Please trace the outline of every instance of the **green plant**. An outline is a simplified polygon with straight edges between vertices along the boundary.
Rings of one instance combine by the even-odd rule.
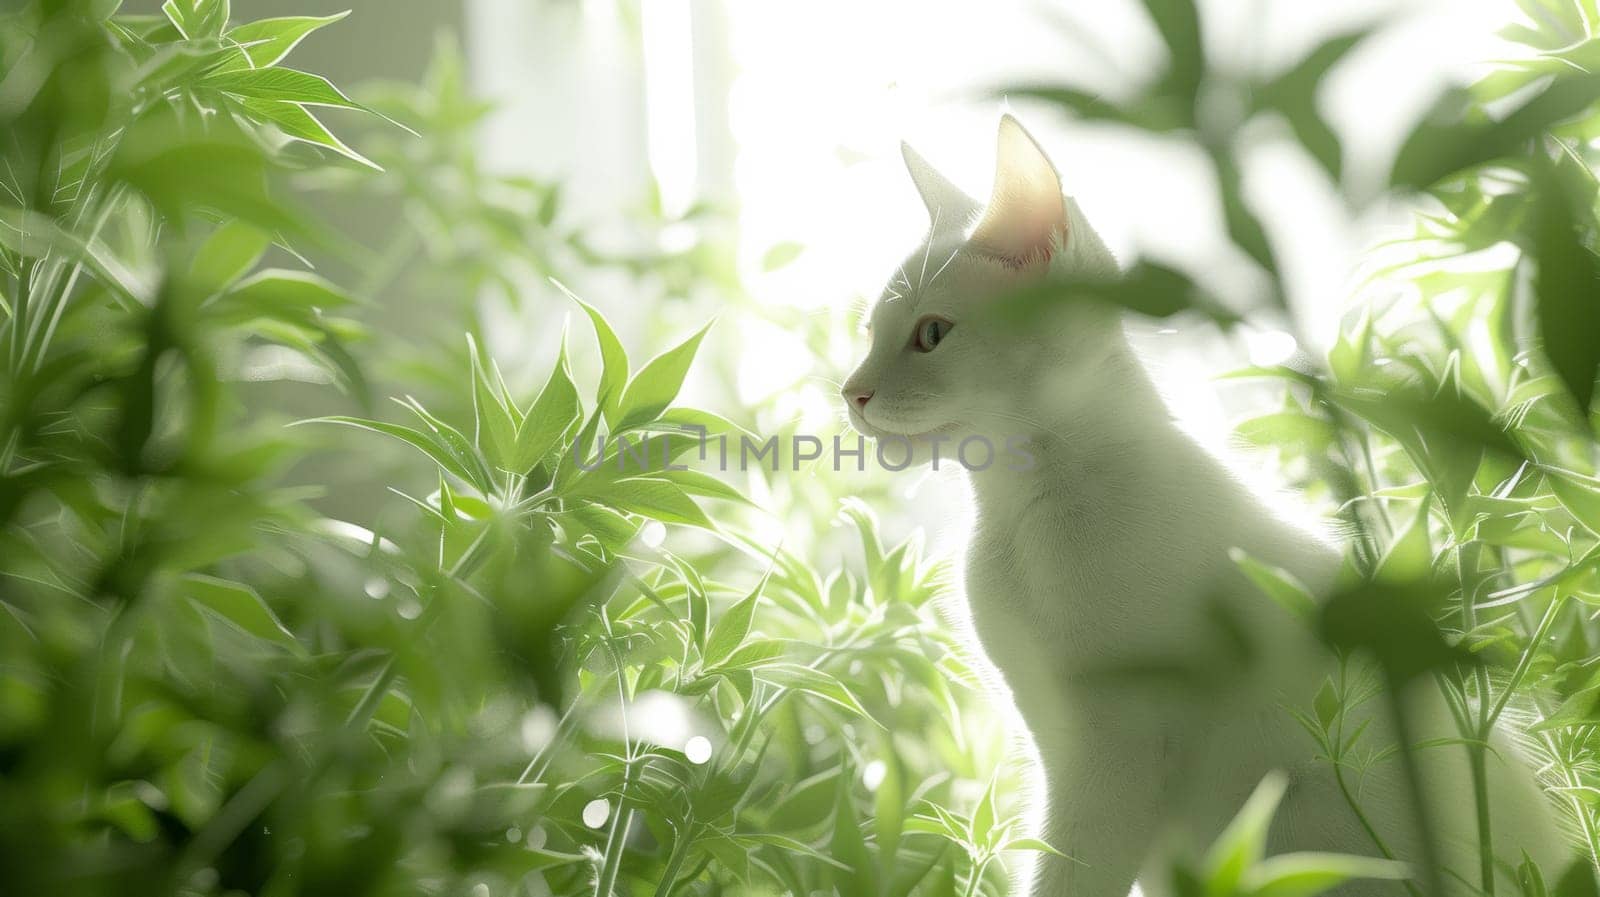
[[[1198,861],[1179,859],[1172,868],[1174,892],[1185,897],[1309,897],[1356,879],[1404,879],[1409,873],[1404,865],[1391,860],[1310,852],[1265,856],[1268,832],[1275,812],[1288,784],[1286,777],[1276,772],[1263,780],[1235,818]]]
[[[340,17],[231,22],[227,3],[171,1],[159,17],[115,16],[115,4],[36,3],[4,20],[0,52],[6,79],[5,336],[3,528],[0,863],[8,892],[472,892],[545,882],[560,891],[681,893],[750,881],[878,894],[999,881],[905,819],[916,807],[964,806],[963,784],[992,780],[999,744],[972,744],[961,715],[981,711],[964,664],[932,605],[939,573],[910,542],[885,547],[863,508],[844,510],[861,560],[836,566],[755,541],[729,513],[710,516],[698,500],[742,504],[740,489],[704,473],[667,468],[694,444],[678,426],[742,433],[719,415],[673,406],[700,334],[630,373],[626,352],[599,311],[573,302],[594,328],[603,369],[593,394],[575,383],[563,348],[538,393],[525,400],[470,337],[417,355],[375,310],[395,298],[392,268],[347,291],[299,266],[307,255],[361,254],[306,210],[300,189],[376,191],[413,209],[389,256],[407,256],[425,216],[461,235],[475,221],[497,242],[487,258],[432,246],[429,274],[463,300],[440,312],[457,328],[481,331],[470,297],[518,266],[615,265],[653,275],[649,258],[604,259],[557,231],[557,189],[526,180],[479,178],[479,193],[439,195],[430,174],[471,171],[471,111],[447,52],[422,91],[368,88],[370,107],[283,61],[298,41]],[[373,376],[413,375],[441,403],[401,400],[402,423],[361,413],[319,417],[420,449],[430,472],[357,431],[281,426],[332,384],[361,410],[372,406]],[[332,489],[299,487],[297,470],[355,452],[369,458],[366,477],[391,484],[398,507],[371,515]],[[314,118],[320,106],[381,110],[426,132],[421,138],[386,120],[355,145],[338,139]],[[617,471],[618,438],[652,435],[665,450],[639,470]],[[577,464],[603,425],[613,449],[593,471]],[[706,532],[661,543],[663,522]],[[699,262],[678,261],[674,278],[695,277]]]
[[[477,157],[474,128],[488,108],[467,93],[454,47],[444,42],[422,85],[366,85],[349,94],[285,61],[301,39],[327,40],[340,16],[235,22],[224,0],[168,0],[159,16],[122,16],[110,0],[36,0],[0,21],[0,666],[0,889],[8,893],[424,893],[973,895],[1004,893],[1009,861],[1042,849],[1020,818],[1019,769],[962,644],[940,612],[947,571],[866,509],[891,506],[888,478],[758,469],[734,478],[692,467],[698,439],[792,432],[781,396],[722,415],[677,403],[693,365],[727,371],[732,351],[677,302],[646,302],[646,333],[681,335],[640,366],[603,313],[559,287],[589,270],[625,271],[640,296],[712,293],[732,315],[765,314],[823,353],[842,320],[758,309],[741,296],[726,246],[706,239],[685,252],[600,253],[565,213],[559,183],[490,174]],[[1460,744],[1482,769],[1484,732],[1502,716],[1519,724],[1594,856],[1599,855],[1593,654],[1600,510],[1593,430],[1595,181],[1593,3],[1527,0],[1529,59],[1505,66],[1421,125],[1394,167],[1393,192],[1422,192],[1430,210],[1381,276],[1412,285],[1404,301],[1362,307],[1326,359],[1239,373],[1284,384],[1284,407],[1239,428],[1356,533],[1352,577],[1320,611],[1298,585],[1241,556],[1254,581],[1316,625],[1352,659],[1311,708],[1293,708],[1358,807],[1363,766],[1406,759],[1367,751],[1346,715],[1377,694],[1358,666],[1435,681],[1458,716]],[[1261,308],[1239,309],[1204,294],[1182,270],[1145,260],[1125,280],[1080,291],[1148,313],[1224,323],[1268,315],[1293,330],[1270,237],[1244,199],[1234,122],[1211,118],[1205,92],[1237,85],[1208,59],[1192,3],[1146,3],[1172,55],[1168,72],[1126,105],[1057,85],[1020,91],[1082,117],[1198,141],[1217,171],[1228,231],[1274,285]],[[1341,857],[1261,857],[1278,784],[1269,780],[1204,859],[1171,862],[1183,894],[1297,896],[1393,866]],[[1319,82],[1361,38],[1331,40],[1285,72],[1247,80],[1249,117],[1279,117],[1335,182],[1343,153],[1312,102]],[[583,324],[546,356],[495,359],[482,296]],[[308,210],[324,196],[392,203],[395,229],[363,247]],[[1517,873],[1529,897],[1582,880],[1527,865]],[[346,142],[317,118],[324,107],[353,114]],[[1444,262],[1491,250],[1498,263],[1462,273]],[[666,223],[645,196],[640,217],[652,228]],[[798,249],[780,244],[766,262],[782,266]]]

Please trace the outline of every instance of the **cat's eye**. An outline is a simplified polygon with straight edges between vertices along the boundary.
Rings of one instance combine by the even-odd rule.
[[[913,336],[913,345],[917,350],[925,353],[933,351],[948,334],[954,324],[946,319],[935,316],[928,316],[921,319],[917,324]]]

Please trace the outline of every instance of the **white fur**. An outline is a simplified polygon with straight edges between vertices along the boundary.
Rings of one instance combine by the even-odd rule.
[[[1177,427],[1130,348],[1117,312],[1071,302],[1020,334],[981,314],[987,301],[1046,276],[1115,274],[1116,264],[1031,139],[1009,115],[1002,120],[995,197],[969,242],[974,205],[912,152],[906,158],[934,222],[925,244],[903,264],[871,313],[872,348],[844,388],[851,420],[865,434],[913,436],[925,461],[932,453],[931,436],[953,442],[970,435],[1027,438],[1037,465],[1023,472],[1002,464],[970,474],[976,514],[964,575],[973,630],[1004,678],[1041,758],[1045,791],[1040,835],[1077,861],[1041,858],[1032,892],[1041,897],[1124,897],[1155,849],[1170,836],[1209,845],[1267,771],[1285,770],[1291,783],[1273,830],[1272,849],[1378,853],[1335,787],[1328,764],[1283,707],[1305,708],[1335,664],[1300,621],[1267,599],[1240,574],[1229,553],[1238,548],[1318,589],[1329,585],[1340,561],[1335,549],[1280,519]],[[1490,759],[1495,840],[1502,858],[1514,864],[1526,848],[1554,877],[1568,855],[1533,776],[1504,748]],[[1453,888],[1477,881],[1476,828],[1464,750],[1452,745],[1418,752]],[[1401,859],[1416,858],[1417,842],[1397,763],[1390,761],[1350,779],[1375,826]],[[1428,684],[1408,696],[1420,738],[1455,734]],[[930,353],[912,346],[913,330],[929,314],[955,322],[946,339]],[[1390,742],[1378,699],[1355,715],[1375,717],[1365,744],[1378,749]],[[1402,893],[1394,883],[1356,883],[1346,893]],[[1144,891],[1166,891],[1165,880],[1146,877]],[[850,398],[872,391],[865,407]]]

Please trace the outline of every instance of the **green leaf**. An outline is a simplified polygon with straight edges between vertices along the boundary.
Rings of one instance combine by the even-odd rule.
[[[160,9],[187,40],[220,36],[228,20],[230,13],[228,0],[165,0]]]
[[[340,288],[324,278],[309,272],[285,269],[269,268],[261,271],[244,281],[228,293],[227,300],[230,305],[236,305],[259,314],[270,315],[276,310],[286,309],[315,310],[336,308],[350,304],[354,300]]]
[[[990,842],[990,835],[998,820],[996,804],[996,792],[998,772],[990,780],[974,809],[970,824],[970,834],[974,843],[983,844]]]
[[[562,439],[579,419],[581,412],[578,394],[568,369],[566,344],[564,337],[557,360],[545,385],[518,427],[515,438],[515,452],[509,457],[514,472],[525,473],[541,461]]]
[[[276,68],[250,69],[221,72],[206,76],[198,82],[197,87],[216,90],[241,97],[366,111],[364,106],[353,101],[324,77],[294,69]]]
[[[889,732],[879,734],[884,748],[879,753],[878,761],[884,764],[885,773],[874,794],[874,814],[873,823],[877,846],[880,880],[891,880],[896,867],[897,857],[903,832],[906,794],[905,770]]]
[[[1108,101],[1098,94],[1063,85],[1025,85],[1008,87],[999,95],[1010,98],[1030,98],[1060,106],[1084,120],[1115,122],[1152,133],[1161,133],[1183,129],[1189,127],[1189,113],[1164,97],[1142,97],[1129,102],[1119,103]]]
[[[619,550],[629,542],[640,528],[638,523],[610,508],[595,504],[582,504],[560,513],[557,518],[565,526],[570,523],[574,532],[574,539],[585,534],[593,536],[601,545],[610,550]]]
[[[1318,90],[1328,72],[1371,34],[1371,29],[1360,29],[1331,37],[1323,41],[1300,61],[1256,90],[1253,96],[1258,109],[1273,109],[1283,116],[1306,151],[1319,162],[1332,180],[1338,183],[1342,170],[1342,150],[1336,135],[1318,113],[1316,103]]]
[[[439,476],[439,487],[437,495],[439,510],[444,521],[449,525],[454,525],[458,520],[458,514],[453,495],[448,483],[441,472]]]
[[[468,333],[467,339],[472,370],[474,413],[476,425],[475,439],[481,447],[487,441],[491,461],[498,467],[515,472],[522,472],[533,465],[519,466],[518,435],[519,421],[508,400],[498,388],[498,382],[491,379],[474,337]]]
[[[793,263],[804,251],[804,246],[796,242],[783,242],[774,245],[763,255],[761,265],[763,272],[772,272]]]
[[[1368,370],[1367,366],[1371,359],[1371,349],[1372,335],[1370,306],[1363,306],[1354,327],[1348,332],[1341,330],[1335,343],[1328,353],[1329,369],[1338,383],[1346,385],[1354,384]]]
[[[1016,291],[996,304],[991,311],[1002,320],[1023,329],[1035,326],[1039,320],[1064,302],[1101,302],[1151,317],[1165,318],[1187,311],[1199,312],[1219,324],[1228,325],[1240,320],[1239,316],[1203,291],[1189,276],[1174,268],[1150,261],[1141,261],[1113,279],[1093,278],[1060,280],[1050,279]]]
[[[1265,270],[1274,273],[1278,270],[1276,258],[1262,222],[1247,202],[1244,192],[1243,176],[1231,147],[1226,145],[1209,145],[1208,150],[1217,179],[1219,193],[1224,215],[1224,223],[1230,239]],[[1275,300],[1281,303],[1283,298],[1275,296]]]
[[[1007,851],[1030,851],[1046,853],[1059,857],[1067,858],[1067,855],[1045,842],[1036,838],[1025,837],[1009,840],[1000,849]]]
[[[1297,452],[1312,453],[1324,450],[1333,443],[1334,437],[1333,429],[1326,420],[1297,412],[1279,412],[1253,418],[1240,423],[1235,430],[1235,435],[1251,445],[1292,449]]]
[[[1453,664],[1471,665],[1478,662],[1474,655],[1448,642],[1440,631],[1434,617],[1444,597],[1432,578],[1423,582],[1399,583],[1388,580],[1375,580],[1359,583],[1332,596],[1323,606],[1319,627],[1323,639],[1334,648],[1346,651],[1366,651],[1376,659],[1392,681],[1403,684],[1424,673]]]
[[[1313,702],[1313,707],[1317,720],[1325,730],[1330,730],[1338,717],[1341,704],[1339,696],[1330,678],[1324,681],[1315,696]]]
[[[833,676],[814,668],[792,663],[777,663],[764,666],[755,671],[758,678],[789,689],[814,696],[870,721],[876,722],[850,691]]]
[[[743,642],[750,630],[757,604],[771,573],[770,567],[767,572],[747,596],[736,603],[716,621],[707,638],[703,656],[705,666],[710,667],[718,666],[728,659]]]
[[[1238,548],[1230,549],[1230,557],[1245,575],[1266,595],[1290,613],[1308,622],[1315,619],[1317,607],[1315,599],[1300,581],[1286,570],[1260,562]]]
[[[346,416],[330,416],[305,420],[299,423],[332,423],[362,429],[392,437],[412,446],[425,454],[441,468],[453,474],[465,482],[474,483],[477,477],[461,461],[453,450],[431,434],[406,426],[369,419]]]
[[[1600,480],[1557,468],[1541,465],[1540,470],[1545,476],[1545,481],[1562,505],[1578,523],[1596,535],[1600,535]]]
[[[330,149],[339,154],[373,170],[382,171],[381,167],[363,155],[351,148],[331,132],[308,110],[299,104],[285,101],[245,98],[238,101],[243,108],[249,112],[254,119],[268,123],[276,127],[290,139]]]
[[[1353,879],[1406,879],[1409,874],[1407,866],[1403,863],[1378,858],[1324,853],[1303,852],[1275,856],[1259,862],[1242,877],[1242,892],[1255,897],[1312,897]]]
[[[774,826],[786,831],[792,831],[808,828],[826,819],[834,808],[834,798],[838,788],[835,779],[841,774],[835,769],[826,769],[793,785],[783,794],[771,816]]]
[[[785,639],[759,638],[743,643],[719,664],[718,668],[724,670],[757,668],[769,661],[784,657],[789,651],[792,644],[791,640]]]
[[[415,398],[408,396],[403,399],[394,399],[398,404],[410,411],[427,426],[430,437],[453,457],[461,468],[469,473],[465,481],[486,494],[493,489],[493,478],[489,468],[477,446],[457,429],[432,414]]]
[[[1208,893],[1220,895],[1240,893],[1239,886],[1247,872],[1260,861],[1264,854],[1268,831],[1273,817],[1287,787],[1287,779],[1282,773],[1273,772],[1264,777],[1246,803],[1210,848],[1205,857],[1204,865]]]
[[[572,497],[593,500],[620,510],[642,514],[663,522],[687,524],[707,529],[716,528],[694,501],[682,489],[667,481],[646,477],[629,477],[615,480],[584,480],[572,490]]]
[[[59,252],[84,265],[102,284],[137,304],[150,304],[156,286],[130,268],[100,239],[87,239],[60,226],[51,217],[35,211],[0,205],[0,247],[27,258],[41,258],[52,252]]]
[[[1592,403],[1600,357],[1600,260],[1583,240],[1579,222],[1587,220],[1592,228],[1594,216],[1583,211],[1591,208],[1595,197],[1593,175],[1586,171],[1579,177],[1561,178],[1549,171],[1537,179],[1531,222],[1532,259],[1535,265],[1533,284],[1542,346],[1549,361],[1586,418]]]
[[[1194,121],[1199,89],[1205,74],[1206,65],[1200,15],[1193,0],[1143,0],[1143,5],[1161,37],[1168,51],[1168,68],[1162,79],[1163,92],[1182,102],[1189,121]]]
[[[98,815],[115,825],[136,842],[149,843],[160,833],[160,825],[151,809],[137,795],[138,790],[132,782],[120,782],[107,788],[99,802]]]
[[[229,30],[226,35],[227,39],[239,45],[250,66],[258,69],[275,65],[288,55],[307,35],[327,25],[343,19],[351,13],[347,10],[328,16],[298,16],[269,18],[246,23]]]
[[[748,498],[732,486],[709,474],[695,470],[664,469],[654,475],[674,483],[692,495],[704,498],[712,498],[735,502],[746,505],[753,504]]]
[[[848,776],[840,776],[835,804],[834,822],[829,852],[833,858],[845,864],[851,871],[851,876],[845,879],[849,893],[856,895],[876,895],[878,891],[876,876],[876,867],[867,848],[850,790],[850,782]]]
[[[1419,503],[1417,513],[1402,532],[1398,534],[1380,561],[1377,573],[1378,577],[1400,582],[1412,580],[1421,580],[1430,574],[1433,563],[1433,553],[1429,530],[1429,502],[1426,498]]]
[[[1477,107],[1461,92],[1443,96],[1427,119],[1413,131],[1397,155],[1390,178],[1393,187],[1424,189],[1451,175],[1521,151],[1528,141],[1546,132],[1550,128],[1591,108],[1600,96],[1600,75],[1561,76],[1500,121],[1466,121],[1465,110]]]
[[[260,639],[299,649],[298,642],[256,591],[248,585],[191,572],[182,578],[184,594],[199,607],[244,632]]]
[[[753,441],[759,441],[753,432],[717,414],[692,408],[672,407],[661,414],[650,425],[655,428],[675,427],[698,437],[710,438],[721,435],[733,437],[747,436]]]
[[[755,845],[769,845],[777,847],[786,853],[802,855],[842,871],[849,871],[849,866],[794,838],[781,834],[766,832],[739,832],[731,837],[744,844]]]
[[[119,145],[109,173],[143,193],[175,228],[194,219],[206,210],[241,218],[267,231],[287,235],[303,234],[312,230],[312,221],[270,195],[267,189],[269,161],[259,146],[247,142],[243,134],[214,125],[205,135],[190,135],[192,139],[182,139],[171,132],[179,125],[170,117],[151,115],[134,124]]]
[[[551,282],[584,310],[591,320],[601,352],[603,368],[597,395],[597,405],[606,421],[616,427],[619,419],[618,413],[629,374],[629,364],[626,351],[602,313],[597,309],[580,299],[562,284],[552,278]]]
[[[231,285],[253,268],[271,244],[271,235],[241,220],[230,220],[217,228],[196,253],[189,272],[189,278],[193,286],[208,294],[217,292]]]
[[[1465,498],[1485,453],[1516,464],[1528,459],[1502,423],[1473,398],[1456,388],[1433,389],[1417,383],[1386,391],[1341,389],[1331,394],[1340,406],[1396,439],[1427,478],[1453,524],[1464,525]]]
[[[1548,897],[1549,892],[1539,865],[1523,850],[1522,861],[1517,868],[1517,878],[1524,897]]]
[[[685,341],[655,357],[642,368],[629,383],[618,413],[620,421],[616,426],[623,428],[655,420],[677,396],[700,343],[709,328],[709,323]]]

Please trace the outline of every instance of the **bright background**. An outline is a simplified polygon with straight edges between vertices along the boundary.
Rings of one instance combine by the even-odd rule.
[[[756,305],[809,315],[844,316],[878,293],[887,273],[920,237],[927,220],[900,162],[899,142],[906,139],[977,198],[988,196],[994,128],[1008,84],[1071,83],[1119,100],[1132,96],[1163,62],[1159,40],[1136,0],[1075,4],[885,0],[779,4],[717,0],[646,0],[624,14],[613,0],[538,5],[519,0],[467,0],[463,32],[474,88],[500,105],[483,136],[491,165],[566,180],[573,214],[626,244],[626,213],[655,179],[668,214],[705,202],[736,209],[740,278]],[[1357,196],[1376,194],[1399,141],[1446,83],[1463,83],[1510,49],[1494,33],[1514,10],[1498,0],[1316,4],[1290,0],[1201,3],[1210,56],[1237,71],[1276,72],[1325,37],[1366,23],[1384,26],[1326,80],[1319,102],[1345,144],[1347,178]],[[1051,153],[1066,186],[1119,259],[1147,255],[1179,265],[1243,306],[1261,285],[1251,265],[1228,241],[1206,161],[1194,146],[1066,120],[1057,111],[1018,103],[1014,109]],[[1354,218],[1283,128],[1263,127],[1246,136],[1247,193],[1272,234],[1294,302],[1311,325],[1304,337],[1325,348],[1359,283],[1358,252],[1408,226],[1409,209],[1371,208]],[[801,428],[825,434],[839,430],[835,388],[864,347],[847,325],[823,352],[771,316],[737,313],[717,326],[739,360],[731,397],[722,384],[690,383],[747,406],[777,395]],[[1269,321],[1225,341],[1207,329],[1142,328],[1139,340],[1178,414],[1201,440],[1219,447],[1257,397],[1248,387],[1218,385],[1211,375],[1246,364],[1281,361],[1296,344]],[[497,356],[548,355],[551,335],[540,302],[505,330]],[[959,518],[960,500],[918,492],[924,481],[910,478],[906,489],[940,543],[960,538],[938,521]],[[635,307],[619,284],[587,284],[584,293],[627,327]],[[770,248],[792,242],[807,247],[796,261],[768,273],[761,264]],[[691,242],[694,235],[667,230],[653,239]]]

